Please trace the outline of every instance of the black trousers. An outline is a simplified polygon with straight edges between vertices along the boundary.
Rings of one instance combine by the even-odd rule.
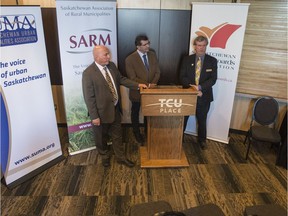
[[[141,103],[139,102],[133,102],[132,100],[131,115],[131,120],[133,129],[133,133],[136,134],[140,134],[140,130],[139,115],[140,110],[141,106]],[[145,130],[146,132],[147,124],[147,120],[145,116],[144,119],[144,124]]]
[[[205,141],[207,137],[207,115],[209,111],[210,107],[210,102],[203,101],[199,101],[197,102],[196,111],[196,119],[198,127],[197,126],[198,142],[200,142]],[[189,116],[185,116],[184,119],[184,129],[182,130],[185,130],[188,120]]]

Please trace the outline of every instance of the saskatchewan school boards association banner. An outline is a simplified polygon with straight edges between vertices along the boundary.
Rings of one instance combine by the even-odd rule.
[[[90,150],[95,148],[95,144],[92,126],[84,100],[82,92],[82,72],[94,61],[92,52],[94,45],[104,45],[109,48],[112,56],[112,61],[117,65],[117,50],[116,17],[116,2],[102,1],[65,1],[57,0],[56,4],[58,31],[63,83],[66,117],[68,129],[69,141],[69,154],[74,154]]]
[[[243,43],[246,26],[249,4],[239,3],[192,3],[192,13],[190,47],[190,54],[193,50],[193,41],[196,36],[202,35],[207,37],[209,42],[206,53],[218,59],[218,78],[216,83],[213,87],[214,100],[211,104],[207,119],[207,138],[225,143],[229,143],[229,137],[228,137],[235,93],[239,69]],[[190,116],[188,122],[185,133],[196,134],[196,123],[195,116]]]
[[[63,160],[56,119],[53,100],[48,67],[40,6],[15,6],[11,7],[1,6],[1,11],[0,20],[1,24],[0,32],[1,36],[0,45],[1,53],[0,72],[1,80],[0,86],[1,98],[1,171],[5,179],[7,186],[10,186],[18,184],[42,171],[58,161]]]

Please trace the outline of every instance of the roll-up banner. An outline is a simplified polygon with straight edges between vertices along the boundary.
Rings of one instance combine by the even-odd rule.
[[[207,54],[215,57],[218,61],[218,78],[216,83],[213,87],[214,100],[211,104],[207,119],[207,138],[213,140],[225,143],[229,143],[229,130],[237,81],[241,57],[243,43],[249,6],[249,4],[239,3],[192,3],[192,13],[190,47],[190,53],[193,53],[193,41],[196,36],[202,35],[208,38],[209,44],[207,47]],[[190,116],[188,122],[185,132],[189,134],[196,134],[196,123],[195,116]]]
[[[42,171],[63,158],[56,120],[48,67],[40,6],[1,6],[0,25],[0,31],[1,37],[0,41],[1,57],[0,67],[1,71],[1,84],[0,88],[1,96],[1,171],[5,179],[7,186],[11,186],[20,183]]]
[[[82,92],[82,73],[93,61],[92,49],[96,45],[105,45],[110,49],[112,61],[117,65],[117,45],[116,22],[116,1],[56,1],[57,20],[58,26],[59,42],[63,82],[66,117],[68,127],[69,141],[69,154],[74,154],[90,150],[95,148],[94,135],[93,137],[92,126],[84,100]]]

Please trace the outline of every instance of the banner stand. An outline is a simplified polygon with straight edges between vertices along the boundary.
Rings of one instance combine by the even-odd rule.
[[[0,69],[0,73],[1,77],[0,81],[1,145],[1,173],[5,180],[5,184],[9,188],[15,187],[60,161],[64,159],[57,124],[53,99],[52,95],[50,77],[46,52],[42,19],[40,6],[23,6],[19,7],[5,6],[1,6],[1,13],[0,17],[1,25],[1,37],[0,48],[1,52]],[[19,50],[25,50],[25,52],[19,52]]]
[[[75,1],[57,0],[56,5],[57,19],[61,64],[63,83],[63,88],[69,143],[68,149],[69,155],[73,155],[95,149],[95,137],[92,129],[92,125],[83,96],[82,89],[82,73],[94,60],[92,50],[95,45],[103,45],[109,48],[113,62],[117,65],[117,43],[116,20],[116,0],[102,1]]]
[[[218,61],[218,75],[216,84],[213,87],[213,92],[214,100],[211,104],[207,117],[207,138],[213,140],[227,144],[229,143],[229,130],[233,107],[234,98],[235,94],[244,38],[246,27],[246,23],[248,14],[249,4],[245,3],[196,3],[198,2],[192,4],[191,28],[189,53],[192,54],[193,50],[193,41],[196,37],[201,35],[206,37],[209,41],[206,53],[211,56],[215,57]],[[190,115],[185,132],[186,134],[197,134],[196,117]],[[207,16],[207,14],[213,14],[213,16]]]
[[[66,158],[66,157],[62,155],[57,158],[36,169],[30,173],[24,176],[23,176],[15,181],[7,185],[4,177],[3,179],[2,177],[1,181],[8,189],[12,189],[17,186],[34,177],[48,169],[53,166],[60,162]]]

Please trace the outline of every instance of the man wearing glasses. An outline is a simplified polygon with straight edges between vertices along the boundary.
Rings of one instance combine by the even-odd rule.
[[[146,84],[150,88],[156,85],[160,77],[160,70],[158,60],[154,51],[150,51],[150,41],[146,35],[138,35],[135,40],[136,50],[125,59],[125,66],[127,75],[130,79],[140,83]],[[140,102],[140,91],[130,89],[129,96],[131,103],[132,101],[131,114],[131,119],[133,130],[133,132],[137,142],[143,144],[144,140],[144,136],[140,133],[139,120],[139,113],[141,105]]]

